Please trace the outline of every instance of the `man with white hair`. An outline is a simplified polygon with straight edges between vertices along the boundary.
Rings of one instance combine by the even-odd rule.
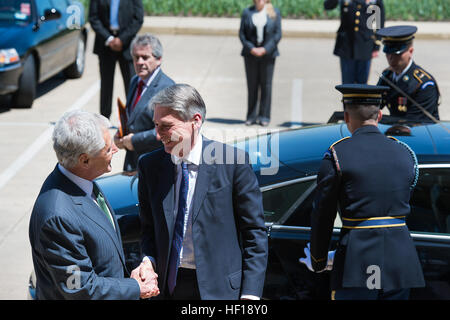
[[[103,174],[111,171],[111,159],[117,148],[114,144],[108,130],[109,122],[105,117],[80,110],[65,113],[55,126],[53,134],[53,147],[59,161],[52,173],[46,179],[35,203],[32,213],[29,228],[29,237],[32,249],[32,255],[36,278],[36,299],[136,299],[150,295],[150,284],[124,277],[127,273],[119,228],[112,209],[93,180]]]

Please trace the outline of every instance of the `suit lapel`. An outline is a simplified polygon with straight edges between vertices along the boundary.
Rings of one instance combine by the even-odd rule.
[[[201,161],[199,167],[195,190],[193,197],[192,204],[192,221],[195,222],[209,187],[211,178],[216,170],[216,164],[209,161],[207,164],[203,158],[205,148],[213,141],[203,138],[202,155]]]
[[[99,206],[95,204],[94,200],[69,179],[58,170],[57,166],[54,171],[57,181],[57,185],[61,187],[72,199],[73,203],[80,207],[80,212],[102,228],[108,235],[111,239],[115,246],[123,263],[125,270],[125,259],[124,259],[122,246],[120,238],[120,232],[115,231],[113,227],[103,211],[101,210]],[[113,218],[117,231],[119,230],[118,225],[111,208],[108,202],[107,203]]]
[[[175,184],[175,166],[172,161],[170,154],[164,152],[165,154],[161,165],[156,183],[157,188],[159,191],[165,218],[169,234],[169,238],[172,238],[174,219],[174,204],[175,190],[174,192]]]
[[[134,121],[142,111],[144,109],[148,106],[148,103],[155,93],[155,89],[158,85],[161,77],[162,72],[161,68],[158,73],[152,81],[149,86],[145,91],[141,98],[139,100],[134,109],[134,110],[129,117],[129,123],[133,123]],[[134,89],[132,98],[130,99],[133,99],[134,95]],[[136,85],[138,82],[139,81],[136,81]],[[137,86],[137,85],[136,86],[135,84],[135,89]]]
[[[136,76],[132,79],[127,97],[126,106],[127,115],[128,119],[128,124],[132,115],[131,110],[131,106],[133,102],[133,98],[135,94],[137,87],[137,85],[139,78],[140,77]]]

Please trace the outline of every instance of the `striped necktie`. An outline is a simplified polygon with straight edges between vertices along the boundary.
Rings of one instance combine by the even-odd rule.
[[[180,185],[178,205],[178,209],[175,223],[173,236],[170,256],[169,260],[168,283],[169,293],[172,294],[175,287],[176,283],[177,272],[180,261],[180,254],[182,246],[183,240],[184,219],[185,213],[187,209],[187,199],[189,184],[189,174],[186,162],[181,163],[182,172],[182,176]]]

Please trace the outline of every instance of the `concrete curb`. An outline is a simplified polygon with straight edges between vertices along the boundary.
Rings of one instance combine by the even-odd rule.
[[[239,31],[240,22],[240,18],[221,18],[199,17],[175,17],[145,16],[144,23],[140,32],[148,32],[158,34],[174,34],[197,35],[228,36],[237,36]],[[282,19],[282,26],[283,37],[294,38],[334,38],[340,23],[339,20],[313,20],[291,19]],[[450,39],[450,22],[423,22],[401,21],[388,21],[385,26],[412,24],[418,27],[417,39],[433,39],[446,40]]]

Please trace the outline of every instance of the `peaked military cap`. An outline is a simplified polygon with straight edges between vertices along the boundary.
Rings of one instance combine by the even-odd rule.
[[[402,25],[400,26],[395,26],[383,28],[377,31],[376,34],[382,37],[382,41],[384,45],[383,53],[391,54],[400,54],[406,50],[408,46],[414,40],[414,35],[417,31],[417,27],[413,26]]]
[[[391,88],[385,86],[381,86],[361,84],[343,84],[334,87],[343,94],[342,102],[345,104],[354,104],[377,105],[382,104],[383,94]]]

